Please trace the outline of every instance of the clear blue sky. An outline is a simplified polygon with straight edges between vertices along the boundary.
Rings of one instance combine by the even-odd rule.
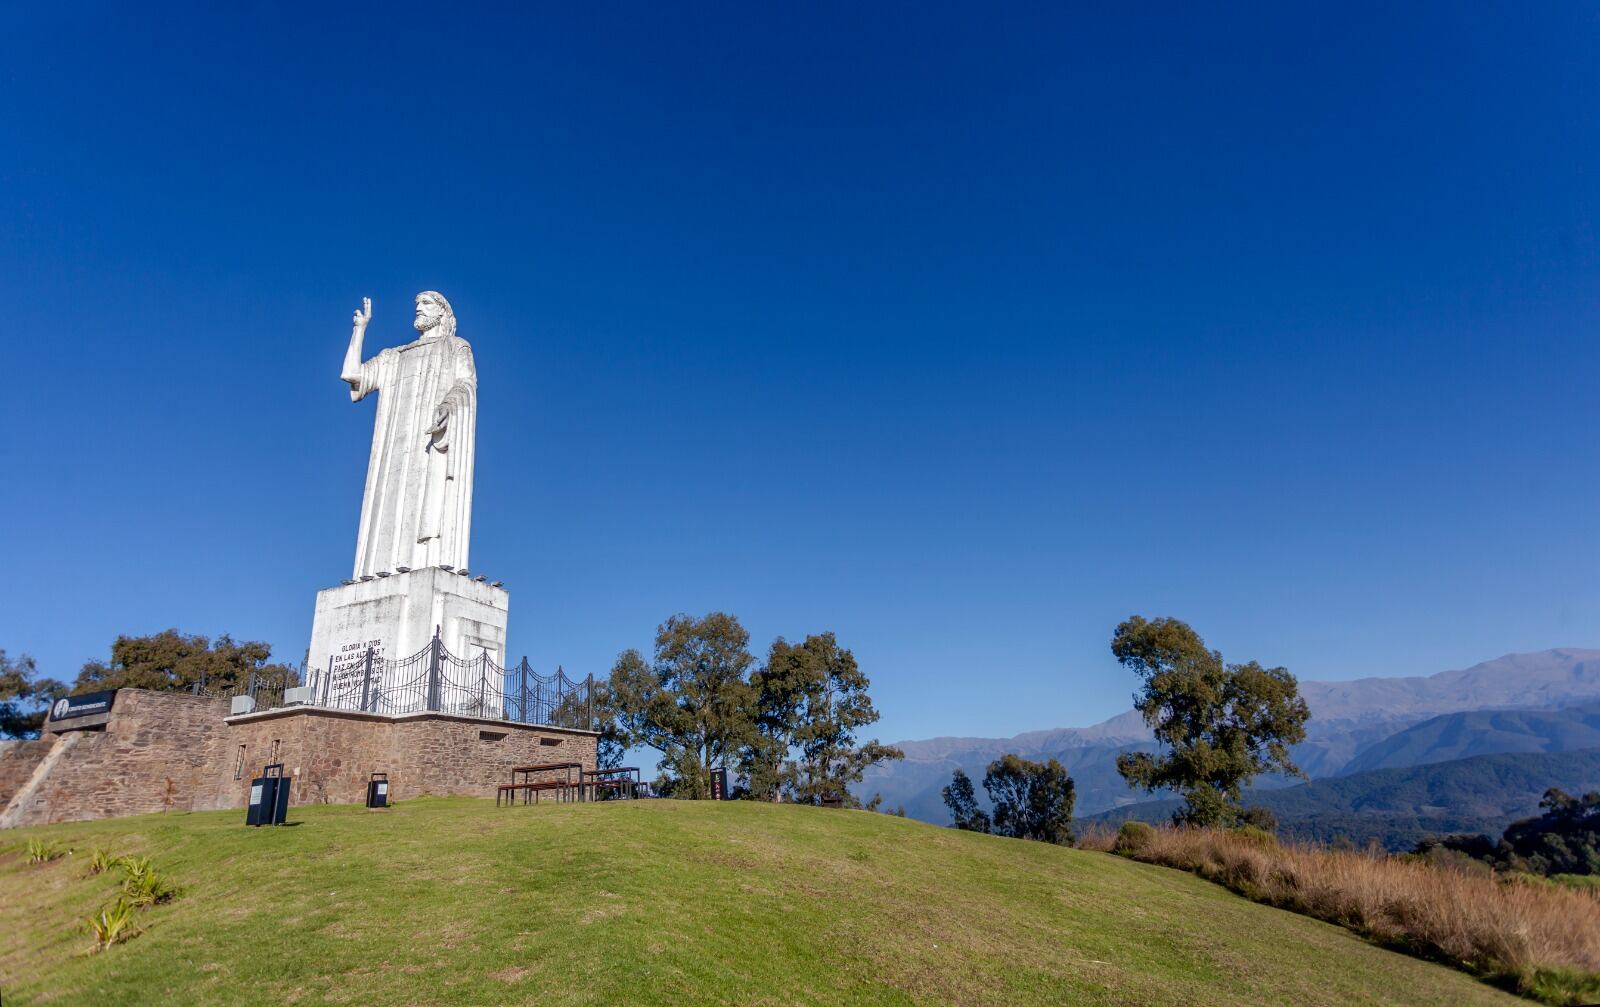
[[[1086,724],[1125,709],[1133,685],[1107,651],[1113,625],[1133,612],[1185,617],[1230,657],[1285,664],[1306,679],[1429,673],[1520,650],[1600,643],[1600,13],[1592,4],[1139,6],[1088,9],[866,4],[598,5],[280,10],[274,5],[12,4],[0,9],[0,317],[3,321],[0,645],[68,680],[117,635],[165,628],[264,639],[297,664],[308,642],[314,593],[349,575],[373,415],[337,379],[353,308],[374,297],[370,349],[408,340],[410,297],[426,287],[447,293],[479,361],[481,402],[472,567],[511,587],[511,649],[541,668],[600,673],[674,611],[738,613],[762,650],[773,637],[834,629],[872,677],[885,739]]]

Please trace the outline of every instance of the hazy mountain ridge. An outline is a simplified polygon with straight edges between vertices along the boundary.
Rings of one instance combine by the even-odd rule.
[[[1549,709],[1600,700],[1600,649],[1558,648],[1533,653],[1507,655],[1466,668],[1413,678],[1370,678],[1337,682],[1301,682],[1301,690],[1312,712],[1307,741],[1293,749],[1295,761],[1315,779],[1343,773],[1367,751],[1409,728],[1441,715],[1484,710]],[[1152,735],[1136,711],[1130,710],[1089,727],[1035,730],[1007,738],[947,737],[897,742],[907,759],[871,769],[857,790],[864,795],[881,794],[888,807],[904,806],[911,817],[941,823],[949,821],[939,792],[959,766],[978,782],[988,762],[1009,751],[1034,759],[1058,758],[1077,783],[1078,813],[1087,815],[1149,798],[1126,788],[1114,766],[1118,751],[1153,747]],[[1271,777],[1258,783],[1261,790],[1297,781]]]
[[[1343,769],[1346,774],[1382,769],[1441,763],[1485,754],[1531,752],[1562,752],[1600,747],[1600,703],[1589,703],[1553,710],[1484,710],[1443,715],[1418,723],[1364,750]]]
[[[1557,648],[1527,654],[1510,654],[1463,669],[1441,672],[1427,677],[1370,678],[1336,682],[1302,682],[1301,690],[1315,718],[1326,720],[1359,720],[1386,715],[1434,716],[1449,713],[1492,708],[1537,708],[1564,705],[1578,698],[1600,698],[1600,649]]]

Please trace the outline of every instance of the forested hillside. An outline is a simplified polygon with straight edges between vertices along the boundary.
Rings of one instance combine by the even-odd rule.
[[[1376,770],[1277,790],[1250,791],[1246,803],[1267,807],[1278,819],[1282,836],[1328,842],[1347,839],[1361,846],[1374,839],[1388,850],[1406,850],[1430,835],[1466,832],[1498,836],[1512,821],[1538,814],[1540,797],[1553,786],[1574,794],[1600,789],[1600,748],[1575,752],[1490,755],[1403,769]],[[1179,802],[1168,800],[1135,804],[1092,817],[1097,821],[1115,823],[1130,819],[1154,822],[1167,820]]]

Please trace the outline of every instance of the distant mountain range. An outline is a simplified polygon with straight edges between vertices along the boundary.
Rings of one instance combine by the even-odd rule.
[[[1295,761],[1314,778],[1331,777],[1360,768],[1401,767],[1494,752],[1558,751],[1576,746],[1589,722],[1524,718],[1519,725],[1507,720],[1477,740],[1469,740],[1477,726],[1464,722],[1455,734],[1446,726],[1399,741],[1397,735],[1446,715],[1492,710],[1549,710],[1600,702],[1600,650],[1563,648],[1508,656],[1463,669],[1414,678],[1371,678],[1340,682],[1301,682],[1301,691],[1312,711],[1307,740],[1293,750]],[[1076,781],[1078,813],[1081,817],[1150,798],[1127,789],[1114,767],[1119,751],[1154,749],[1152,736],[1137,713],[1131,710],[1091,727],[1033,731],[1010,738],[940,738],[897,742],[907,759],[873,768],[857,790],[864,795],[881,794],[887,807],[904,806],[911,817],[942,824],[950,820],[939,793],[960,767],[979,785],[987,763],[1010,751],[1034,760],[1058,758]],[[1257,789],[1287,786],[1297,780],[1263,779]],[[1394,739],[1395,747],[1380,747]]]
[[[1346,838],[1360,847],[1373,840],[1389,850],[1410,850],[1425,836],[1467,832],[1498,836],[1512,821],[1538,814],[1538,801],[1550,786],[1577,793],[1600,788],[1600,748],[1577,751],[1485,755],[1406,768],[1373,770],[1276,790],[1250,792],[1246,803],[1267,807],[1278,819],[1280,836],[1328,842]],[[1154,822],[1168,821],[1180,801],[1164,800],[1130,805],[1096,815],[1093,819],[1111,825],[1130,819]]]
[[[1344,774],[1438,763],[1496,753],[1566,752],[1600,747],[1600,703],[1588,703],[1556,710],[1491,710],[1449,714],[1420,722],[1365,749],[1344,767]]]

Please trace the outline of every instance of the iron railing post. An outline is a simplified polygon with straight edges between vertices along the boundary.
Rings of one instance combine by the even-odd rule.
[[[430,646],[430,654],[427,709],[431,712],[439,712],[441,704],[440,690],[441,658],[442,642],[440,636],[440,627],[436,627],[436,633]]]
[[[527,680],[529,668],[526,656],[521,661],[519,670],[520,676],[520,695],[519,718],[524,723],[532,722],[528,712],[527,699]]]
[[[481,717],[484,716],[484,702],[486,687],[487,667],[488,653],[485,651],[481,653],[480,686],[477,703],[477,715]]]
[[[365,652],[362,695],[360,708],[363,712],[367,711],[370,696],[371,682],[371,672],[374,655],[373,648],[369,647]]]
[[[587,677],[586,682],[586,712],[585,716],[586,722],[586,729],[594,731],[593,691],[594,681],[594,677],[591,672]]]

